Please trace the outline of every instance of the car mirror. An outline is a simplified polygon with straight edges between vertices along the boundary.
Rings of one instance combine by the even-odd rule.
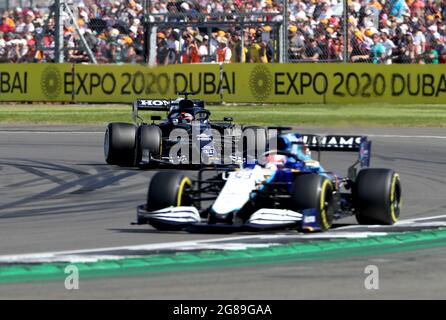
[[[157,115],[153,115],[149,118],[153,121],[157,121],[161,120],[161,116]]]
[[[231,122],[233,121],[233,118],[231,117],[224,117],[224,121]]]

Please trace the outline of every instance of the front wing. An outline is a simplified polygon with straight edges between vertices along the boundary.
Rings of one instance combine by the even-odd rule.
[[[284,229],[296,229],[308,231],[320,231],[321,227],[318,223],[316,217],[317,209],[305,209],[300,212],[285,209],[267,208],[260,209],[254,212],[246,222],[230,224],[226,223],[209,224],[207,218],[202,218],[196,208],[192,206],[170,207],[150,212],[144,204],[137,207],[137,219],[136,224],[140,225],[149,224],[158,230],[167,231],[178,231],[182,230],[191,231],[206,231],[213,230],[217,232],[258,231],[262,231]]]

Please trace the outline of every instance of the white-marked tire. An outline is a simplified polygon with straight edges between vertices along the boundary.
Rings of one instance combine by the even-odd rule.
[[[386,169],[368,168],[360,171],[357,176],[354,197],[357,212],[356,216],[358,223],[366,225],[374,224],[383,225],[393,225],[398,219],[400,214],[401,200],[401,185],[399,175],[392,170]]]
[[[325,177],[314,174],[303,174],[297,176],[293,184],[291,195],[291,207],[290,209],[298,211],[304,209],[315,208],[317,211],[316,221],[323,231],[330,229],[333,221],[334,209],[333,186],[330,180]]]
[[[152,178],[149,184],[147,199],[147,211],[153,211],[173,206],[175,207],[182,206],[187,206],[191,205],[190,192],[192,188],[192,183],[190,178],[178,172],[173,172],[168,171],[164,172],[157,172]]]
[[[110,123],[107,127],[104,139],[104,154],[106,162],[112,165],[131,166],[135,166],[136,148],[136,132],[137,128],[134,124],[126,123]]]

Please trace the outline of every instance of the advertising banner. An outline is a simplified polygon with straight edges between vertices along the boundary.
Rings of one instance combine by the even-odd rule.
[[[0,64],[0,101],[53,101],[57,102],[72,101],[73,97],[71,92],[66,92],[63,84],[67,75],[70,76],[72,73],[72,65],[68,64]]]
[[[101,103],[130,103],[139,98],[148,99],[174,99],[180,91],[196,92],[194,98],[212,102],[245,103],[340,103],[344,104],[373,102],[418,104],[433,103],[446,103],[446,67],[442,65],[385,65],[363,64],[318,64],[304,63],[282,64],[247,64],[197,64],[169,65],[152,68],[139,65],[34,64],[0,64],[0,101],[84,102]]]
[[[216,64],[206,65],[171,65],[154,68],[136,65],[104,65],[64,64],[0,64],[0,101],[56,101],[120,103],[132,103],[136,98],[159,99],[173,99],[177,98],[177,92],[190,91],[196,92],[194,98],[212,102],[220,102],[221,98],[219,93],[220,79],[220,66]]]
[[[356,103],[377,102],[400,103],[446,103],[446,66],[440,65],[385,65],[363,64],[323,64],[296,63],[292,64],[223,64],[223,78],[228,78],[232,86],[223,89],[222,95],[225,102],[285,103]]]
[[[94,66],[88,65],[76,65],[74,77],[69,84],[74,89],[75,102],[133,102],[136,98],[151,99],[175,99],[178,92],[196,92],[195,99],[203,99],[208,102],[220,102],[219,86],[220,78],[220,70],[218,65],[171,65],[154,68],[134,65],[119,65],[115,66],[107,65]]]

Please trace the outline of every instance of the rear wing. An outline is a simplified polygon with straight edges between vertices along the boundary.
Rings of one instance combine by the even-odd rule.
[[[361,167],[367,167],[370,165],[371,149],[371,141],[368,141],[367,136],[332,135],[323,136],[313,135],[301,135],[302,142],[308,145],[309,149],[313,151],[318,151],[320,156],[320,151],[354,152],[358,152],[358,160],[355,164],[360,164]]]
[[[132,114],[133,120],[135,123],[138,118],[138,112],[139,110],[148,111],[156,111],[167,112],[170,110],[171,102],[170,100],[152,99],[138,99],[133,102],[132,110]]]

